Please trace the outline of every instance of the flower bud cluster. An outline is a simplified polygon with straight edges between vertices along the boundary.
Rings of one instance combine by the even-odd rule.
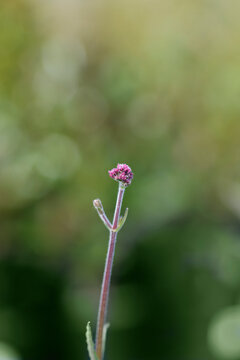
[[[133,174],[131,169],[128,165],[124,164],[119,164],[118,163],[117,168],[113,168],[113,169],[108,171],[110,177],[117,181],[121,182],[125,187],[129,186],[130,185],[133,178]]]

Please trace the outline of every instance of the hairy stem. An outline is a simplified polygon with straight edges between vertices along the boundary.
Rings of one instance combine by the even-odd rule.
[[[105,265],[104,273],[103,278],[100,299],[98,313],[98,317],[96,333],[96,352],[99,360],[102,360],[103,356],[102,350],[103,346],[102,342],[103,340],[103,328],[106,321],[109,292],[110,283],[112,270],[113,261],[114,257],[116,240],[117,236],[117,232],[112,231],[110,230],[108,249]],[[118,193],[114,215],[112,229],[115,230],[118,225],[122,202],[125,189],[121,184],[119,184]]]

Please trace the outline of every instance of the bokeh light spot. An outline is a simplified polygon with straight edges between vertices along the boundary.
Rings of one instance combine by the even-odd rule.
[[[215,355],[220,358],[229,359],[236,359],[240,357],[240,306],[234,306],[226,309],[217,314],[213,319],[210,325],[208,335],[208,339],[210,347]]]
[[[16,351],[10,346],[2,342],[0,342],[0,360],[20,360],[20,358]]]
[[[74,141],[66,136],[58,134],[52,134],[45,138],[40,145],[39,157],[37,163],[37,168],[42,175],[50,179],[55,180],[68,177],[72,175],[76,170],[80,163],[80,153],[78,148]]]

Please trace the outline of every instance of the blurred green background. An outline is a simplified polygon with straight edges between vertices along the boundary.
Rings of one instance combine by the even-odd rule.
[[[113,213],[118,185],[108,177],[107,171],[119,162],[130,164],[135,174],[134,181],[126,192],[123,207],[129,207],[128,220],[119,235],[113,274],[109,317],[111,325],[108,335],[106,360],[183,360],[240,359],[240,118],[240,24],[239,19],[240,5],[239,1],[225,0],[123,0],[119,2],[108,0],[9,0],[0,2],[0,275],[0,360],[74,360],[87,359],[84,332],[88,320],[95,329],[98,301],[107,245],[108,234],[92,206],[92,199],[100,197],[109,216]]]

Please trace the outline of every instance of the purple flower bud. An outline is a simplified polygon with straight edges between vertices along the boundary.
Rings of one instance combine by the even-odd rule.
[[[133,178],[133,174],[131,169],[128,165],[124,164],[119,164],[118,163],[117,168],[113,168],[113,169],[108,171],[110,177],[117,181],[121,182],[125,187],[129,186],[130,185]]]

